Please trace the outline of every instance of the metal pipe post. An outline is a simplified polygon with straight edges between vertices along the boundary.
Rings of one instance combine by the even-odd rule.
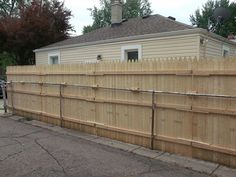
[[[14,113],[14,101],[13,97],[14,95],[13,82],[12,81],[10,82],[11,88],[11,97],[12,111],[12,116]]]
[[[152,94],[152,113],[151,128],[151,148],[153,151],[154,147],[154,138],[155,138],[154,134],[154,130],[155,116],[155,107],[156,109],[155,100],[155,91],[153,91]]]
[[[62,108],[63,105],[62,104],[63,99],[62,94],[63,85],[61,83],[59,88],[60,90],[60,126],[63,127],[63,121]]]
[[[6,92],[5,88],[6,86],[5,82],[1,85],[3,96],[4,109],[4,113],[7,113],[7,105],[6,98],[7,100],[6,96],[6,94],[5,90]]]

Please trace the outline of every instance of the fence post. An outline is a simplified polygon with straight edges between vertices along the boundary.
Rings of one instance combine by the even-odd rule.
[[[13,98],[14,94],[13,83],[14,82],[10,81],[11,91],[11,97],[12,111],[12,115],[14,115],[14,101],[13,103],[14,99]]]
[[[152,94],[152,113],[151,128],[151,148],[153,151],[154,147],[154,138],[155,138],[154,134],[154,130],[155,116],[155,106],[156,108],[155,101],[155,91],[153,91]]]
[[[63,85],[61,83],[60,86],[60,126],[63,127],[63,121],[62,108],[63,105],[62,104],[63,99],[62,94]]]
[[[7,109],[6,96],[6,91],[5,93],[6,89],[5,91],[6,83],[5,82],[1,85],[3,97],[4,107],[4,113],[7,113]]]

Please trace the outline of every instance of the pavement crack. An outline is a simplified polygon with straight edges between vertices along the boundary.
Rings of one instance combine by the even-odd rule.
[[[2,138],[3,139],[9,139],[16,142],[17,143],[13,143],[5,145],[0,146],[0,148],[4,147],[13,146],[11,145],[21,144],[19,145],[24,146],[24,144],[23,144],[19,141],[13,137],[9,136],[10,137]],[[1,138],[0,137],[0,139],[1,139]]]
[[[218,164],[216,168],[211,172],[210,176],[214,176],[213,175],[217,169],[222,165]]]
[[[165,153],[166,152],[162,152],[162,153],[153,158],[154,159],[158,158],[164,155]]]
[[[0,162],[2,162],[6,160],[19,154],[23,152],[23,150],[18,152],[17,152],[9,155],[3,159],[0,160]]]
[[[0,137],[0,139],[4,139],[11,138],[9,139],[16,138],[23,138],[30,135],[35,134],[42,132],[43,132],[43,130],[39,130],[37,131],[31,132],[23,135],[15,136],[10,135],[8,136],[4,136]]]
[[[35,169],[31,171],[26,173],[26,174],[19,176],[19,177],[32,176],[35,171],[36,173],[37,169]],[[41,176],[43,175],[37,174]]]
[[[149,159],[148,162],[145,163],[148,165],[148,169],[143,171],[144,172],[140,172],[140,173],[127,176],[125,177],[133,177],[140,176],[153,172],[152,170],[153,166],[152,159]]]
[[[9,136],[4,136],[0,137],[0,139],[6,139],[11,137]]]
[[[50,156],[57,164],[62,170],[65,176],[68,176],[64,168],[60,162],[53,154],[49,152],[50,151],[46,149],[48,148],[46,148],[41,144],[39,143],[37,139],[34,140],[36,144]]]
[[[37,130],[39,131],[36,131],[22,135],[18,136],[14,136],[11,138],[22,138],[30,135],[35,134],[42,132],[42,130]]]
[[[24,146],[24,144],[15,138],[10,138],[18,144],[22,146]]]
[[[0,148],[2,148],[15,145],[19,143],[14,143],[12,144],[8,144],[0,146]]]

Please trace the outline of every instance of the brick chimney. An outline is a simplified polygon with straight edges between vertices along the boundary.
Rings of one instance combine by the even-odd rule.
[[[121,0],[112,0],[111,3],[111,21],[112,25],[116,25],[122,23],[122,5]]]

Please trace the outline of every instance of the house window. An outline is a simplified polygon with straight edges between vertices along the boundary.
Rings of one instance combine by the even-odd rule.
[[[225,57],[229,56],[230,48],[228,46],[224,45],[223,44],[222,52],[222,56]]]
[[[142,58],[142,46],[140,45],[132,45],[130,46],[123,46],[121,49],[121,60],[134,61],[141,60]]]
[[[50,56],[50,64],[59,64],[59,60],[58,56]]]
[[[50,53],[48,56],[48,64],[54,65],[55,64],[60,64],[60,53],[58,52],[54,53]]]
[[[223,50],[223,57],[225,57],[229,56],[229,51],[227,50]]]
[[[135,51],[127,51],[126,53],[127,57],[126,55],[128,61],[137,61],[138,59],[138,50],[133,50]]]

